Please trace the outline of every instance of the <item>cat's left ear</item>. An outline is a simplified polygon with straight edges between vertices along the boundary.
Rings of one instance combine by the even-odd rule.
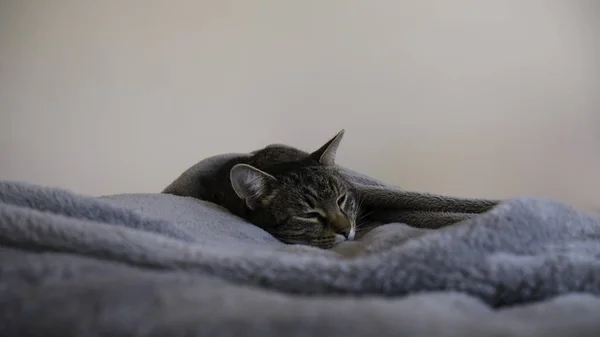
[[[340,144],[344,134],[345,130],[343,128],[337,135],[330,140],[324,145],[316,151],[309,155],[316,160],[321,164],[325,166],[331,166],[335,165],[335,158],[337,150]]]
[[[277,179],[273,176],[250,165],[244,164],[236,164],[230,171],[230,179],[233,189],[238,196],[240,198],[245,201],[247,205],[250,209],[254,209],[259,202],[263,199],[268,192],[269,188]]]

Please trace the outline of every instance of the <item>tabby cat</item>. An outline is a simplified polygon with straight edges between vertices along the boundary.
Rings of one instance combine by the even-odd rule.
[[[330,248],[339,243],[354,238],[359,204],[351,186],[340,173],[334,163],[336,152],[344,133],[343,129],[322,147],[310,154],[294,148],[283,145],[272,145],[253,153],[249,158],[231,160],[217,172],[212,188],[212,201],[228,209],[233,213],[262,228],[283,242],[291,244],[301,244],[325,248]]]

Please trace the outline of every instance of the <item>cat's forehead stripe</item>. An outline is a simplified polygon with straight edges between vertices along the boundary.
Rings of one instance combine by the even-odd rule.
[[[309,208],[314,208],[316,206],[316,202],[310,198],[302,198],[304,199],[300,199],[303,204],[304,207]]]
[[[312,198],[312,202],[313,200],[316,204],[320,198],[320,196],[318,192],[310,186],[306,186],[304,187],[305,195],[308,197]]]
[[[331,179],[328,179],[328,182],[331,189],[337,193],[335,194],[339,194],[339,183],[336,179],[332,177]]]

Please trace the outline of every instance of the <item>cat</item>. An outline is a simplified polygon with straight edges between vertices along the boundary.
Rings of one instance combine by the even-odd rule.
[[[219,169],[210,189],[212,192],[209,200],[227,209],[234,214],[260,227],[284,243],[307,245],[327,249],[341,242],[354,239],[359,205],[351,184],[345,180],[335,164],[336,153],[345,131],[341,130],[338,134],[317,150],[309,153],[284,145],[271,145],[254,152],[247,158],[231,160]]]

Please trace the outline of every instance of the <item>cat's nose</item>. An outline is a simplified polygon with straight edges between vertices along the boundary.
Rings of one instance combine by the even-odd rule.
[[[347,241],[351,241],[354,239],[355,235],[355,231],[353,227],[347,227],[349,228],[337,232],[337,234],[343,236],[346,242]]]
[[[342,235],[343,236],[344,236],[347,240],[350,234],[350,229],[349,227],[347,228],[342,230],[338,230],[337,233],[338,234]]]

